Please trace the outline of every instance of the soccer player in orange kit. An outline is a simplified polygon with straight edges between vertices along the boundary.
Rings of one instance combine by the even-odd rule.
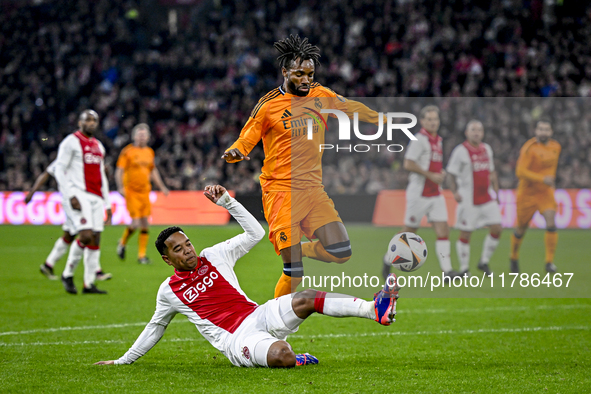
[[[527,141],[521,149],[516,169],[516,174],[519,179],[516,202],[517,212],[517,226],[514,233],[511,237],[510,269],[512,273],[519,273],[519,250],[523,237],[532,218],[536,211],[540,211],[546,222],[545,245],[546,251],[545,268],[547,272],[552,273],[557,272],[557,268],[553,263],[558,237],[555,224],[556,203],[554,197],[556,173],[561,147],[557,141],[551,138],[553,131],[549,119],[542,118],[535,123],[535,137]]]
[[[117,162],[115,177],[119,193],[125,197],[128,211],[132,219],[132,223],[126,227],[117,247],[117,254],[121,260],[125,260],[125,250],[129,238],[139,226],[140,232],[138,242],[138,263],[143,264],[149,264],[150,260],[145,256],[149,237],[149,227],[148,218],[151,213],[151,204],[149,198],[151,187],[150,180],[153,180],[166,197],[169,192],[161,178],[160,174],[154,163],[154,151],[147,146],[150,136],[150,130],[148,124],[140,123],[133,128],[132,133],[133,144],[129,144],[121,152]]]
[[[303,277],[302,256],[326,262],[345,263],[352,254],[350,241],[345,227],[322,184],[321,150],[319,146],[324,143],[324,131],[328,114],[320,114],[322,108],[338,108],[351,118],[356,111],[361,121],[378,124],[378,113],[358,102],[346,99],[314,81],[316,68],[319,64],[320,51],[318,47],[310,44],[308,39],[293,35],[274,44],[280,54],[278,58],[284,80],[283,84],[262,97],[254,108],[238,139],[221,157],[230,163],[251,159],[247,155],[262,138],[265,158],[260,179],[263,196],[264,213],[270,229],[269,238],[274,245],[276,253],[281,256],[284,264],[283,273],[275,288],[275,298],[294,292]],[[317,123],[311,140],[307,135],[307,122],[311,118]],[[302,234],[317,241],[301,243]]]

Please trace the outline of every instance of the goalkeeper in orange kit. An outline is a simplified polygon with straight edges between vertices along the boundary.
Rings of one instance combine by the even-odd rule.
[[[327,114],[321,114],[321,109],[336,108],[351,118],[356,111],[361,121],[377,124],[379,114],[360,103],[348,100],[314,81],[320,55],[319,48],[296,36],[291,36],[274,44],[280,54],[278,58],[284,79],[283,84],[262,97],[254,108],[237,141],[221,157],[230,163],[251,159],[247,155],[261,139],[266,155],[260,178],[263,195],[263,206],[266,219],[269,224],[269,236],[277,254],[281,255],[284,265],[283,273],[275,288],[275,298],[294,292],[303,277],[302,256],[326,262],[345,263],[352,254],[349,237],[332,201],[324,190],[322,183],[321,152],[318,146],[323,145]],[[300,243],[302,235],[318,241]],[[312,121],[316,122],[312,134],[308,128]]]
[[[553,132],[550,120],[542,118],[536,122],[535,131],[535,137],[527,141],[521,149],[516,169],[516,174],[519,179],[516,202],[517,214],[517,226],[514,233],[511,237],[511,245],[510,268],[512,273],[519,273],[519,266],[518,262],[520,246],[529,223],[536,211],[540,212],[546,221],[545,246],[546,251],[545,268],[547,272],[554,273],[558,271],[553,262],[558,239],[558,235],[556,231],[555,218],[557,204],[554,197],[556,173],[561,147],[557,141],[551,138]]]

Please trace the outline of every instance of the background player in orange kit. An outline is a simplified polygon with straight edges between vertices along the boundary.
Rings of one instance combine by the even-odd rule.
[[[553,132],[550,120],[542,118],[536,122],[535,131],[535,137],[527,141],[521,149],[516,169],[516,174],[519,179],[516,202],[517,212],[517,226],[514,233],[511,237],[511,247],[510,268],[513,273],[519,273],[519,250],[523,237],[532,218],[536,211],[540,211],[546,222],[545,244],[546,252],[546,271],[553,273],[557,271],[556,267],[553,263],[558,237],[555,225],[556,202],[554,197],[556,173],[561,147],[557,141],[551,138]]]
[[[284,80],[283,84],[260,99],[242,130],[239,139],[221,156],[229,163],[250,159],[247,155],[259,141],[263,140],[265,159],[260,180],[263,193],[263,208],[270,228],[269,238],[274,245],[276,253],[281,255],[284,265],[283,273],[275,288],[275,298],[295,291],[303,275],[302,256],[326,262],[345,263],[352,253],[349,237],[332,201],[324,190],[322,183],[321,152],[318,145],[324,143],[324,127],[315,128],[313,139],[307,139],[306,126],[307,119],[296,112],[299,108],[292,108],[292,100],[299,97],[305,103],[300,107],[315,113],[315,118],[325,123],[328,115],[319,113],[321,108],[338,108],[351,117],[357,112],[361,121],[377,124],[379,114],[360,103],[348,100],[313,81],[320,54],[319,48],[310,44],[307,39],[293,35],[274,44],[280,54],[278,58]],[[319,241],[300,243],[303,234],[310,239],[317,237]]]
[[[118,159],[115,176],[119,193],[125,197],[128,211],[132,219],[132,223],[126,227],[117,247],[117,254],[121,260],[125,260],[125,250],[129,238],[139,226],[140,232],[138,242],[138,262],[142,264],[149,264],[150,260],[146,257],[146,250],[149,238],[148,219],[151,213],[151,204],[149,198],[149,194],[151,190],[151,179],[167,197],[169,191],[162,181],[160,174],[154,163],[154,151],[147,146],[150,136],[150,130],[148,124],[140,123],[133,128],[132,133],[133,144],[129,144],[122,150]]]

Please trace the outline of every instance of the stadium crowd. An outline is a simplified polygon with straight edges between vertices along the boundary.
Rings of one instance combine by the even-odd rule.
[[[147,23],[149,12],[132,1],[99,0],[95,1],[49,1],[33,6],[3,6],[0,19],[0,190],[26,190],[56,155],[58,143],[75,128],[78,113],[92,107],[102,116],[100,138],[107,150],[106,164],[114,190],[114,165],[120,151],[129,141],[133,125],[143,121],[152,126],[152,142],[158,166],[169,189],[200,190],[207,184],[224,183],[239,192],[260,192],[257,178],[263,161],[262,149],[254,149],[251,161],[228,166],[219,156],[235,140],[258,98],[281,83],[273,42],[296,32],[320,47],[322,55],[317,81],[348,97],[404,97],[411,109],[426,101],[423,97],[441,97],[435,101],[441,108],[445,158],[463,138],[463,126],[475,115],[483,121],[487,134],[485,139],[494,149],[501,188],[516,187],[514,170],[519,148],[532,134],[532,121],[543,114],[553,117],[555,137],[563,146],[556,187],[591,187],[591,123],[591,94],[591,48],[586,44],[591,34],[591,11],[576,18],[559,17],[541,0],[507,0],[501,1],[459,0],[443,3],[433,0],[391,0],[378,3],[368,0],[356,0],[346,4],[336,0],[297,2],[220,1],[182,9],[175,26],[165,23],[157,29]],[[376,193],[383,189],[405,188],[408,174],[402,170],[403,155],[385,152],[345,155],[328,150],[324,157],[324,179],[328,193]],[[484,112],[487,101],[466,100],[461,97],[512,97]],[[536,105],[530,104],[540,97],[557,97]]]

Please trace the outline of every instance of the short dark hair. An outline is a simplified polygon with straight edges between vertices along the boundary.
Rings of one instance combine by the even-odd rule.
[[[95,111],[91,109],[85,109],[79,116],[79,121],[85,121],[88,115],[95,117],[93,118],[96,118],[97,122],[99,121],[99,117],[96,111]]]
[[[278,50],[280,54],[277,59],[281,68],[290,68],[293,61],[299,59],[300,63],[305,60],[312,60],[315,67],[319,66],[320,51],[318,47],[309,43],[307,38],[302,39],[297,35],[291,35],[289,37],[274,43],[274,47]]]
[[[546,116],[543,116],[541,117],[535,121],[534,125],[534,129],[536,129],[538,127],[539,123],[548,123],[552,129],[552,122],[550,118]]]
[[[427,113],[430,112],[436,112],[438,115],[439,117],[440,112],[439,108],[437,106],[433,105],[427,105],[420,110],[419,117],[420,119],[424,119],[425,118]]]
[[[165,229],[160,232],[155,242],[155,245],[158,251],[161,255],[165,255],[167,250],[167,246],[165,245],[165,241],[173,234],[177,232],[184,232],[180,227],[176,226],[172,226]]]

